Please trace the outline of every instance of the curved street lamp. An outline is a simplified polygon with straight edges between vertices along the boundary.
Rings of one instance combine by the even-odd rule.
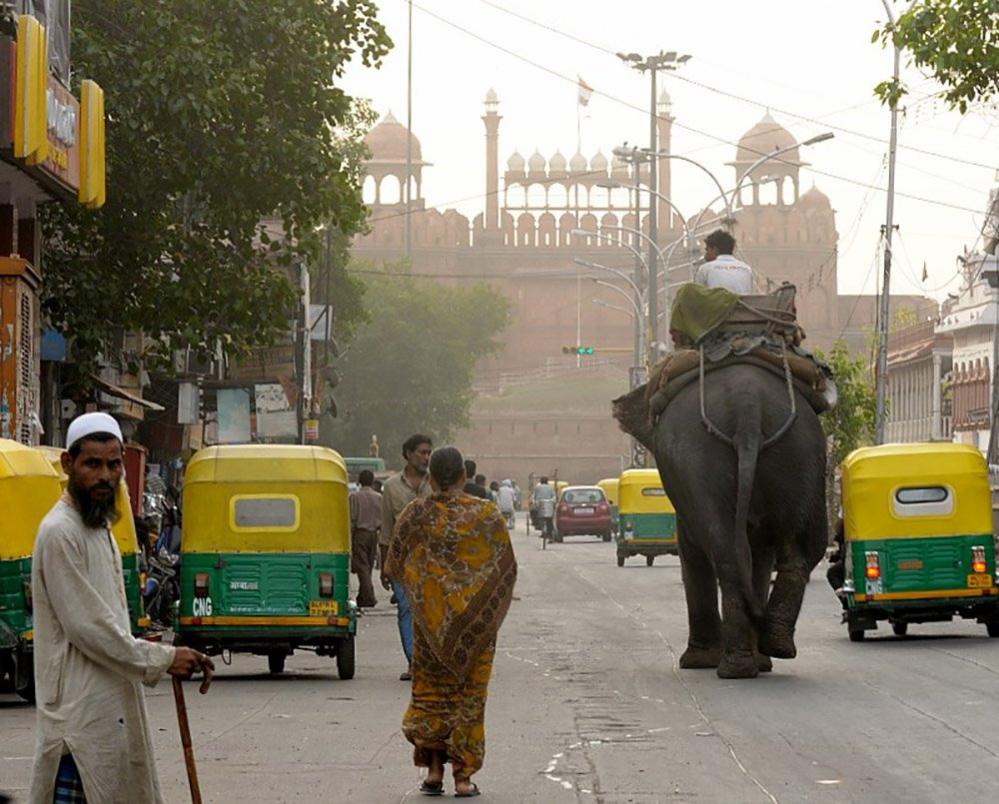
[[[641,262],[647,273],[649,269],[648,262],[641,252],[626,242],[621,242],[607,235],[602,234],[601,232],[578,228],[570,230],[569,234],[573,236],[583,237],[581,236],[591,237],[618,245],[629,249]]]

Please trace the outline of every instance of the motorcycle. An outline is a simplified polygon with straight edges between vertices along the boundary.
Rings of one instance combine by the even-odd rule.
[[[179,578],[180,574],[180,557],[161,548],[158,553],[149,557],[145,587],[143,591],[143,600],[145,612],[158,627],[165,629],[172,625],[174,603],[179,600],[180,592]]]

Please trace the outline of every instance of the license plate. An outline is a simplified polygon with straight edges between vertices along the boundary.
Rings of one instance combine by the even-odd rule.
[[[338,602],[334,600],[313,600],[309,602],[309,614],[314,616],[321,615],[338,615]]]
[[[973,574],[967,576],[967,586],[970,588],[987,588],[992,586],[992,576],[987,574]]]
[[[585,507],[574,508],[574,513],[578,515],[593,515],[595,512],[595,508]]]

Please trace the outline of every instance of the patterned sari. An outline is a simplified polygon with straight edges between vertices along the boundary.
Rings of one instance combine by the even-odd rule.
[[[412,611],[414,626],[413,676],[411,702],[403,720],[403,733],[415,746],[414,759],[416,766],[429,767],[433,751],[442,751],[466,779],[482,767],[484,756],[484,711],[497,634],[511,602],[517,567],[503,516],[492,502],[460,494],[444,493],[413,501],[401,514],[389,551],[387,570],[392,577],[401,580]]]

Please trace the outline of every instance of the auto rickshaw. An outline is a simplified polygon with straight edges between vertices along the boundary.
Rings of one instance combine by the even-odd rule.
[[[356,608],[348,598],[351,550],[346,467],[340,455],[328,448],[293,445],[229,445],[206,448],[195,454],[189,462],[184,481],[180,611],[176,626],[178,641],[213,655],[227,650],[267,656],[271,673],[283,672],[286,657],[298,649],[314,650],[320,656],[335,656],[339,678],[351,679],[355,671]]]
[[[9,676],[17,693],[26,700],[34,701],[33,640],[31,575],[32,552],[39,524],[59,499],[61,491],[58,477],[46,459],[35,449],[7,439],[0,439],[0,569],[0,681]]]
[[[627,557],[644,554],[648,566],[652,566],[657,555],[678,554],[675,509],[664,491],[658,471],[654,469],[630,469],[623,472],[619,479],[618,499],[617,564],[622,567]]]
[[[992,527],[990,490],[985,462],[978,450],[970,446],[948,443],[882,445],[855,450],[843,461],[841,482],[844,519],[844,585],[840,593],[845,605],[844,618],[851,641],[861,641],[880,619],[889,621],[896,635],[904,635],[910,623],[949,621],[958,616],[985,624],[990,637],[999,636],[999,591],[996,584],[996,547]]]
[[[609,503],[611,511],[612,532],[616,533],[618,529],[619,517],[619,508],[618,504],[619,496],[619,478],[604,478],[595,484],[602,489]]]
[[[116,492],[116,506],[120,516],[110,529],[122,558],[123,577],[132,635],[158,639],[158,632],[151,632],[151,621],[144,611],[142,595],[144,580],[140,567],[138,553],[139,547],[127,484],[121,481]],[[36,448],[45,456],[60,479],[61,488],[65,489],[68,479],[62,467],[61,458],[64,449],[59,447],[41,446]]]

